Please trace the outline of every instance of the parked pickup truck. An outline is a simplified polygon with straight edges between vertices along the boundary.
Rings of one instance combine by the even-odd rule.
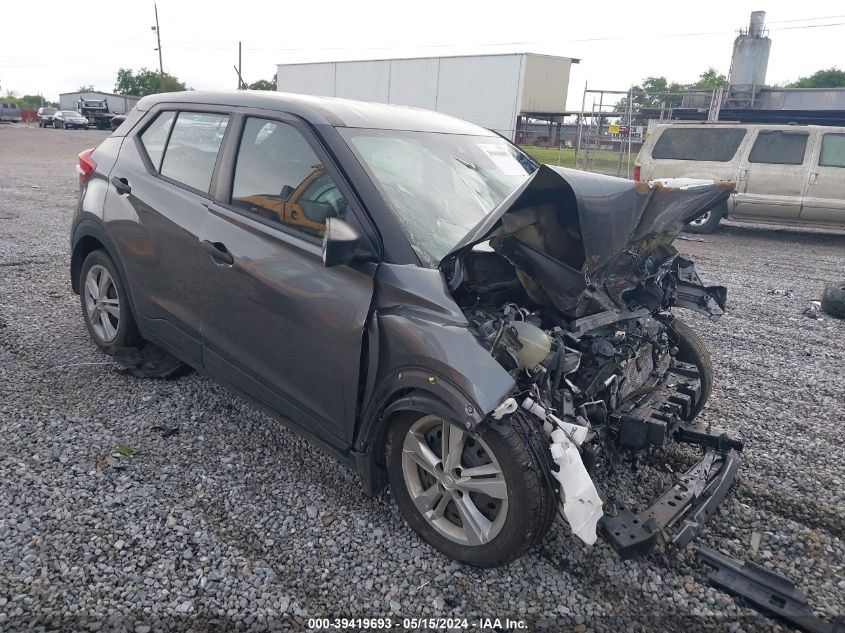
[[[90,125],[94,125],[98,129],[111,129],[111,120],[115,115],[109,111],[107,100],[93,100],[79,99],[77,102],[77,109],[81,115],[88,119]]]

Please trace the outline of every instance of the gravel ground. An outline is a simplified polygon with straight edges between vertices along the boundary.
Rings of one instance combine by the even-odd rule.
[[[622,562],[603,541],[589,549],[558,524],[540,550],[504,568],[480,571],[451,562],[420,541],[402,521],[389,493],[368,500],[354,473],[195,372],[173,381],[140,380],[123,374],[90,344],[68,278],[68,229],[76,195],[75,154],[103,139],[105,133],[0,126],[0,349],[0,631],[33,628],[115,630],[307,628],[308,617],[465,617],[474,631],[479,617],[523,619],[532,630],[627,631],[681,630],[782,631],[787,628],[744,607],[708,585],[695,556],[696,545],[706,545],[786,574],[806,592],[816,612],[827,619],[845,614],[845,456],[842,425],[845,420],[845,322],[801,315],[811,300],[819,298],[824,281],[845,278],[845,239],[841,234],[731,226],[701,241],[679,241],[679,249],[695,259],[706,281],[729,286],[729,312],[718,323],[691,317],[713,350],[718,384],[702,419],[742,432],[748,443],[739,480],[708,528],[687,551]],[[640,460],[639,469],[623,475],[621,485],[649,495],[669,479],[661,464],[690,458],[684,448]],[[134,458],[109,457],[119,443],[138,450]]]

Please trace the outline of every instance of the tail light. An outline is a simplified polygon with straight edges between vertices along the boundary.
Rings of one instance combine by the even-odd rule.
[[[632,179],[635,181],[640,181],[641,173],[641,166],[635,164],[633,170],[633,174]]]
[[[91,148],[85,150],[79,154],[79,162],[77,167],[77,171],[79,175],[80,183],[85,183],[96,168],[96,162],[93,160],[92,155],[96,148]]]

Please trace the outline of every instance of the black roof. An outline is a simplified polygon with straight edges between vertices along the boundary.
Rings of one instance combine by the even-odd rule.
[[[413,107],[359,101],[330,97],[322,97],[281,92],[242,90],[221,91],[189,91],[157,94],[141,98],[136,107],[140,110],[146,110],[159,103],[215,105],[256,108],[285,112],[298,116],[315,125],[325,124],[340,127],[422,131],[444,133],[493,136],[492,132],[469,122],[447,115]]]

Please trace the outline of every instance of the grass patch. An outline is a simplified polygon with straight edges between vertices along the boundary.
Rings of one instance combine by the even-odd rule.
[[[543,147],[524,145],[522,149],[540,162],[546,164],[571,168],[574,167],[575,152],[574,148],[565,148]],[[590,161],[589,170],[605,174],[616,175],[619,163],[619,155],[618,151],[598,150],[595,154],[595,161]],[[625,178],[627,174],[627,156],[623,156],[622,169],[620,175]],[[636,156],[632,152],[631,161],[632,170]],[[583,162],[583,149],[579,154],[579,162]]]
[[[119,454],[122,456],[131,458],[135,456],[138,452],[138,450],[123,444],[119,444],[114,447],[112,452]]]

